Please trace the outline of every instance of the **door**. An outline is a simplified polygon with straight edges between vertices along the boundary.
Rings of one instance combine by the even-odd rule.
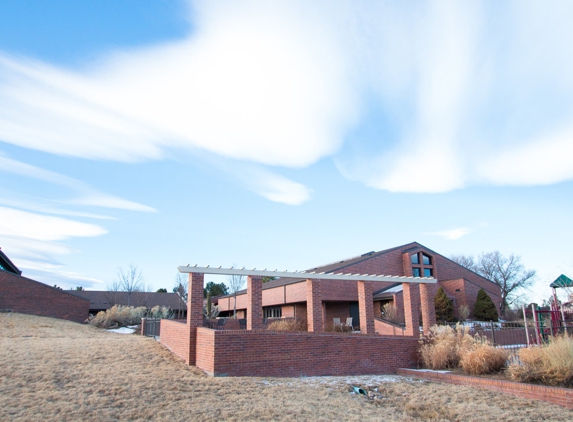
[[[353,319],[353,323],[352,324],[354,328],[360,329],[360,325],[359,312],[358,302],[351,302],[350,305],[350,315]]]

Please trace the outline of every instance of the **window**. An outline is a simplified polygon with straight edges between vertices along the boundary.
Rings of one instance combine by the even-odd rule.
[[[263,311],[264,311],[264,318],[281,318],[282,314],[282,307],[280,306],[276,306],[274,307],[265,307]]]
[[[431,257],[425,254],[422,254],[422,261],[423,265],[431,265]]]
[[[413,277],[421,277],[421,269],[419,268],[413,268]]]
[[[428,268],[424,268],[423,273],[425,278],[426,277],[433,277],[433,273],[432,269]]]
[[[414,264],[419,264],[419,258],[417,253],[412,255],[411,256],[411,263]]]

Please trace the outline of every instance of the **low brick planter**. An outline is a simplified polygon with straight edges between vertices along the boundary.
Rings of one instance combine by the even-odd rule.
[[[514,395],[530,399],[541,400],[573,409],[573,389],[544,386],[533,384],[521,383],[496,379],[491,379],[455,374],[443,371],[439,372],[429,370],[397,369],[399,375],[429,380],[444,382],[457,385],[463,385],[476,386],[496,391]]]

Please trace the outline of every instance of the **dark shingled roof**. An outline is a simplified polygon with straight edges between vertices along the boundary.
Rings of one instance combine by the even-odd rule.
[[[147,308],[152,308],[156,306],[166,306],[173,310],[186,309],[187,306],[177,293],[138,292],[133,292],[129,303],[134,307],[144,306]],[[109,309],[115,304],[124,306],[128,306],[128,297],[126,292],[90,291],[83,291],[71,290],[67,292],[79,297],[85,298],[90,301],[90,310],[98,310]]]

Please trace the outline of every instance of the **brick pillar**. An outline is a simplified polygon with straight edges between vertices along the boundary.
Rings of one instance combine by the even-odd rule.
[[[324,317],[322,300],[320,280],[307,279],[306,282],[307,312],[308,332],[319,332],[324,331]]]
[[[247,324],[247,330],[263,329],[262,297],[262,277],[247,276],[247,307],[246,314]]]
[[[375,334],[373,302],[373,291],[372,282],[358,281],[358,300],[360,320],[360,331],[364,334]]]
[[[404,312],[406,328],[405,331],[405,335],[408,336],[419,337],[419,319],[420,297],[419,283],[402,283],[403,289]]]
[[[403,274],[405,276],[411,277],[413,275],[411,261],[411,254],[407,252],[402,254]]]
[[[430,284],[424,283],[420,285],[420,293],[421,309],[422,317],[423,333],[428,334],[430,330],[430,327],[436,324],[436,319],[434,302],[434,298],[436,294],[437,290],[437,284]]]
[[[187,325],[189,336],[190,347],[189,348],[189,358],[185,361],[190,365],[195,365],[196,359],[196,331],[197,327],[201,327],[203,323],[203,300],[204,274],[200,273],[189,273],[187,311]]]

